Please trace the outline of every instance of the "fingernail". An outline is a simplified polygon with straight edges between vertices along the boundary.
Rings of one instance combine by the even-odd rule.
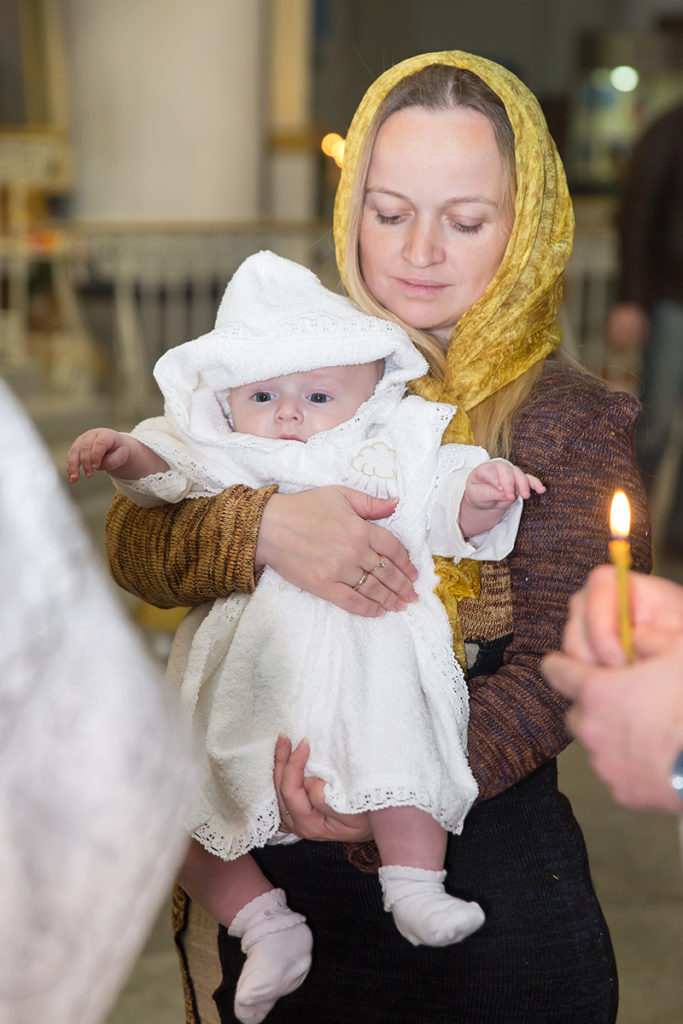
[[[405,602],[399,599],[394,603],[393,611],[399,612],[404,610],[407,606]]]

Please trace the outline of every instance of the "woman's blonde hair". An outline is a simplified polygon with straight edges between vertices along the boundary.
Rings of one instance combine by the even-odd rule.
[[[380,304],[369,291],[362,276],[359,253],[359,241],[368,172],[377,135],[381,127],[391,114],[408,107],[419,107],[436,111],[446,111],[464,107],[481,112],[491,124],[503,165],[505,186],[504,205],[506,210],[513,219],[516,190],[515,153],[514,133],[502,100],[473,72],[457,66],[432,64],[401,80],[386,96],[378,108],[363,139],[350,196],[344,271],[352,297],[368,313],[394,321],[404,329],[427,360],[432,374],[443,381],[446,365],[445,352],[441,343],[428,332],[409,326]],[[542,371],[543,360],[468,412],[476,442],[495,454],[509,454],[512,418]]]

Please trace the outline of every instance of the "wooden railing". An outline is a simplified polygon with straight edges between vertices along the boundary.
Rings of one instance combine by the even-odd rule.
[[[239,264],[250,254],[265,248],[309,266],[329,288],[340,288],[329,223],[263,223],[198,225],[146,224],[121,225],[78,224],[69,231],[68,259],[74,295],[101,286],[112,299],[113,338],[106,384],[122,417],[135,419],[149,412],[150,404],[159,401],[151,370],[157,358],[168,348],[211,330],[224,288]],[[576,243],[565,274],[565,299],[561,315],[566,347],[592,370],[609,378],[614,368],[605,356],[604,330],[607,314],[614,299],[617,262],[617,243],[604,208],[578,203]],[[56,355],[65,365],[55,378],[66,382],[79,379],[68,363],[84,357],[82,351],[69,354],[67,345]],[[616,366],[613,383],[623,387],[625,367]]]
[[[109,282],[113,289],[115,332],[113,363],[117,406],[122,414],[136,415],[148,409],[156,391],[151,372],[156,359],[168,348],[209,331],[214,323],[218,304],[230,277],[245,258],[258,250],[269,249],[310,267],[331,288],[339,287],[329,225],[307,224],[259,223],[255,224],[206,226],[140,225],[117,228],[79,225],[74,246],[79,255],[79,279],[82,283]]]

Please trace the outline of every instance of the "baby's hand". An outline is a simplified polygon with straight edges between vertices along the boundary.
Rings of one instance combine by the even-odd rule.
[[[113,473],[127,462],[131,454],[131,438],[111,428],[94,428],[78,436],[70,448],[66,459],[68,479],[72,483],[78,481],[81,466],[86,477],[92,477],[96,470],[102,470],[109,473]]]
[[[463,497],[460,505],[459,524],[464,537],[469,538],[488,531],[500,522],[507,510],[520,495],[524,500],[529,497],[532,490],[538,493],[544,493],[546,488],[537,478],[502,460],[494,460],[481,464],[473,469],[468,476]]]
[[[532,490],[539,494],[544,493],[546,489],[539,479],[532,475],[524,473],[521,469],[502,460],[493,460],[481,464],[471,471],[467,481],[465,495],[472,507],[483,510],[509,507],[519,495],[524,499],[529,498]]]

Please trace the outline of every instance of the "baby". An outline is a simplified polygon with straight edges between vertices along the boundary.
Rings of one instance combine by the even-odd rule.
[[[287,907],[285,895],[265,878],[248,850],[284,838],[273,780],[273,751],[278,734],[311,745],[306,773],[324,779],[327,804],[340,813],[367,813],[382,863],[379,873],[385,908],[410,943],[439,946],[462,940],[484,922],[481,907],[445,893],[443,864],[448,831],[458,833],[478,790],[466,761],[467,691],[463,674],[453,654],[450,622],[437,595],[432,555],[501,559],[512,549],[524,499],[545,489],[537,479],[475,447],[440,443],[454,408],[406,395],[407,382],[426,373],[427,364],[398,325],[362,313],[351,301],[327,291],[310,271],[265,251],[246,259],[229,283],[212,333],[164,353],[154,370],[165,399],[165,416],[143,422],[129,436],[101,427],[76,439],[66,459],[70,480],[104,469],[123,492],[145,506],[213,494],[237,482],[256,488],[276,482],[283,493],[338,483],[378,496],[399,499],[387,526],[407,549],[420,575],[414,585],[419,599],[401,612],[367,620],[295,588],[267,566],[253,595],[235,594],[190,611],[176,633],[168,668],[202,735],[206,761],[188,828],[196,840],[180,879],[193,897],[240,939],[247,958],[236,989],[235,1014],[242,1022],[261,1022],[279,997],[301,985],[311,964],[311,935],[304,918]],[[385,559],[380,556],[349,584],[359,590],[388,569]]]

